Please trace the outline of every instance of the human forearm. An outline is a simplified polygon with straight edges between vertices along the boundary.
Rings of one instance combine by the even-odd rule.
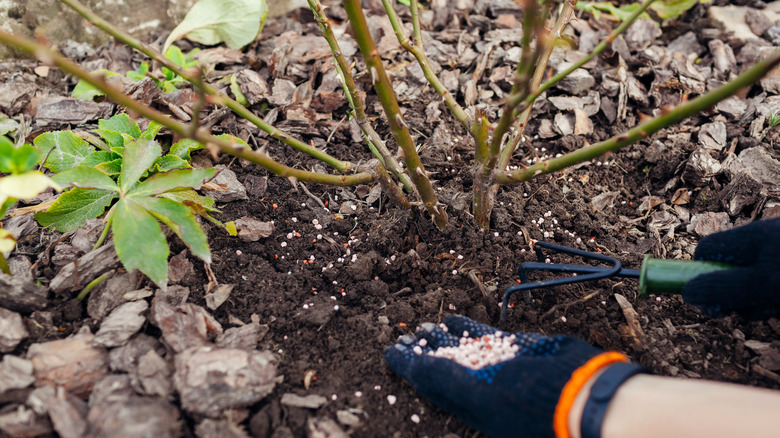
[[[752,438],[777,437],[780,432],[780,392],[719,382],[664,377],[648,375],[637,375],[625,382],[618,390],[610,403],[604,419],[601,437],[606,438],[706,437],[710,438],[748,436]],[[578,410],[571,414],[570,429],[573,438],[580,438],[579,419],[588,391],[587,387],[577,404]]]

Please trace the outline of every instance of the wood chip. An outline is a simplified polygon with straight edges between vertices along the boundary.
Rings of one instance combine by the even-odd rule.
[[[307,436],[310,438],[347,438],[350,436],[341,429],[336,422],[329,418],[310,417],[307,421]]]
[[[218,308],[229,298],[230,294],[235,286],[235,284],[220,284],[209,293],[205,295],[206,306],[211,310],[215,310]]]
[[[146,323],[146,318],[143,314],[150,307],[146,301],[142,300],[140,301],[128,302],[116,308],[103,320],[97,333],[93,341],[93,345],[100,347],[115,347],[123,345]]]
[[[228,329],[223,333],[217,336],[215,342],[219,347],[228,348],[233,348],[251,351],[257,349],[257,344],[265,335],[270,327],[266,324],[260,324],[253,320],[251,323],[238,327]]]
[[[275,228],[273,224],[274,223],[262,221],[248,217],[242,217],[234,221],[238,232],[238,237],[245,242],[253,242],[271,236]]]
[[[635,350],[640,352],[645,351],[647,344],[646,338],[640,323],[638,319],[638,315],[632,306],[624,296],[616,293],[614,296],[622,311],[627,322],[627,329],[625,332],[621,330],[621,335],[627,335],[628,339],[627,340]]]
[[[311,409],[317,409],[327,403],[327,398],[323,396],[315,394],[311,394],[306,396],[302,396],[291,393],[286,393],[282,395],[281,402],[282,405]]]
[[[55,293],[60,293],[82,289],[88,283],[109,270],[119,268],[120,263],[112,242],[82,256],[75,262],[64,266],[52,280],[50,284],[50,289]]]
[[[25,388],[31,385],[36,381],[33,375],[33,365],[31,361],[12,355],[4,355],[0,367],[0,394],[9,390]]]
[[[214,418],[221,416],[228,409],[250,406],[270,394],[276,382],[276,360],[271,353],[258,351],[249,352],[241,350],[205,346],[187,350],[177,355],[175,361],[174,384],[180,396],[182,408],[189,413]]]
[[[45,308],[47,304],[47,291],[45,287],[18,277],[13,277],[0,273],[0,302],[5,308],[24,313],[29,313],[35,310],[40,310]]]
[[[105,350],[93,347],[94,336],[86,325],[81,331],[65,339],[30,345],[27,355],[32,362],[37,385],[47,385],[62,386],[70,392],[80,397],[88,397],[94,384],[108,373],[108,356]]]
[[[20,315],[17,313],[0,307],[0,352],[7,353],[13,351],[19,343],[29,335]]]

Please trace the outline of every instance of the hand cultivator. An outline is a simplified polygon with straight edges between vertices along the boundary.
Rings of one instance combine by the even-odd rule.
[[[509,287],[504,293],[501,314],[501,321],[505,321],[511,295],[516,292],[522,292],[526,303],[530,303],[531,299],[530,291],[534,289],[607,278],[615,276],[639,279],[639,288],[641,296],[647,296],[651,293],[671,294],[680,293],[687,283],[696,276],[714,271],[733,268],[735,265],[710,261],[653,259],[649,254],[645,256],[641,269],[625,269],[619,260],[613,257],[546,242],[538,241],[533,245],[539,262],[527,262],[520,265],[518,272],[521,284]],[[588,259],[609,263],[612,266],[602,266],[567,264],[546,263],[543,248],[554,251],[576,255]],[[571,276],[529,283],[527,273],[532,270],[568,273],[575,274]]]

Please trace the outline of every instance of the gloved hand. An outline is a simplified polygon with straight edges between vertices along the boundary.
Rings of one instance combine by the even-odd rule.
[[[617,362],[627,362],[626,357],[618,353],[606,353],[576,338],[564,336],[547,337],[537,334],[518,333],[511,335],[461,316],[450,316],[439,326],[429,323],[423,324],[414,336],[408,335],[400,337],[396,343],[385,350],[385,357],[390,367],[399,375],[410,382],[415,389],[443,409],[450,412],[475,428],[492,437],[551,437],[568,435],[568,416],[570,408],[583,385],[598,371]],[[620,363],[631,370],[622,373],[618,385],[630,376],[642,370],[639,366]],[[491,336],[500,340],[486,347],[485,343]],[[491,355],[500,356],[491,360]]]
[[[780,314],[780,218],[756,222],[734,229],[706,236],[699,243],[694,254],[694,259],[731,263],[739,267],[700,275],[688,282],[681,294],[686,302],[703,307],[706,312],[713,315],[723,314],[734,310],[748,318],[762,318]]]

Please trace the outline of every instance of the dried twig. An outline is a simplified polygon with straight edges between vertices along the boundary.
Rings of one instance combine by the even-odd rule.
[[[581,304],[592,299],[597,296],[602,292],[596,291],[576,300],[564,303],[557,304],[551,308],[541,316],[541,319],[551,316],[555,311],[560,310],[567,311],[569,307],[579,304]]]

